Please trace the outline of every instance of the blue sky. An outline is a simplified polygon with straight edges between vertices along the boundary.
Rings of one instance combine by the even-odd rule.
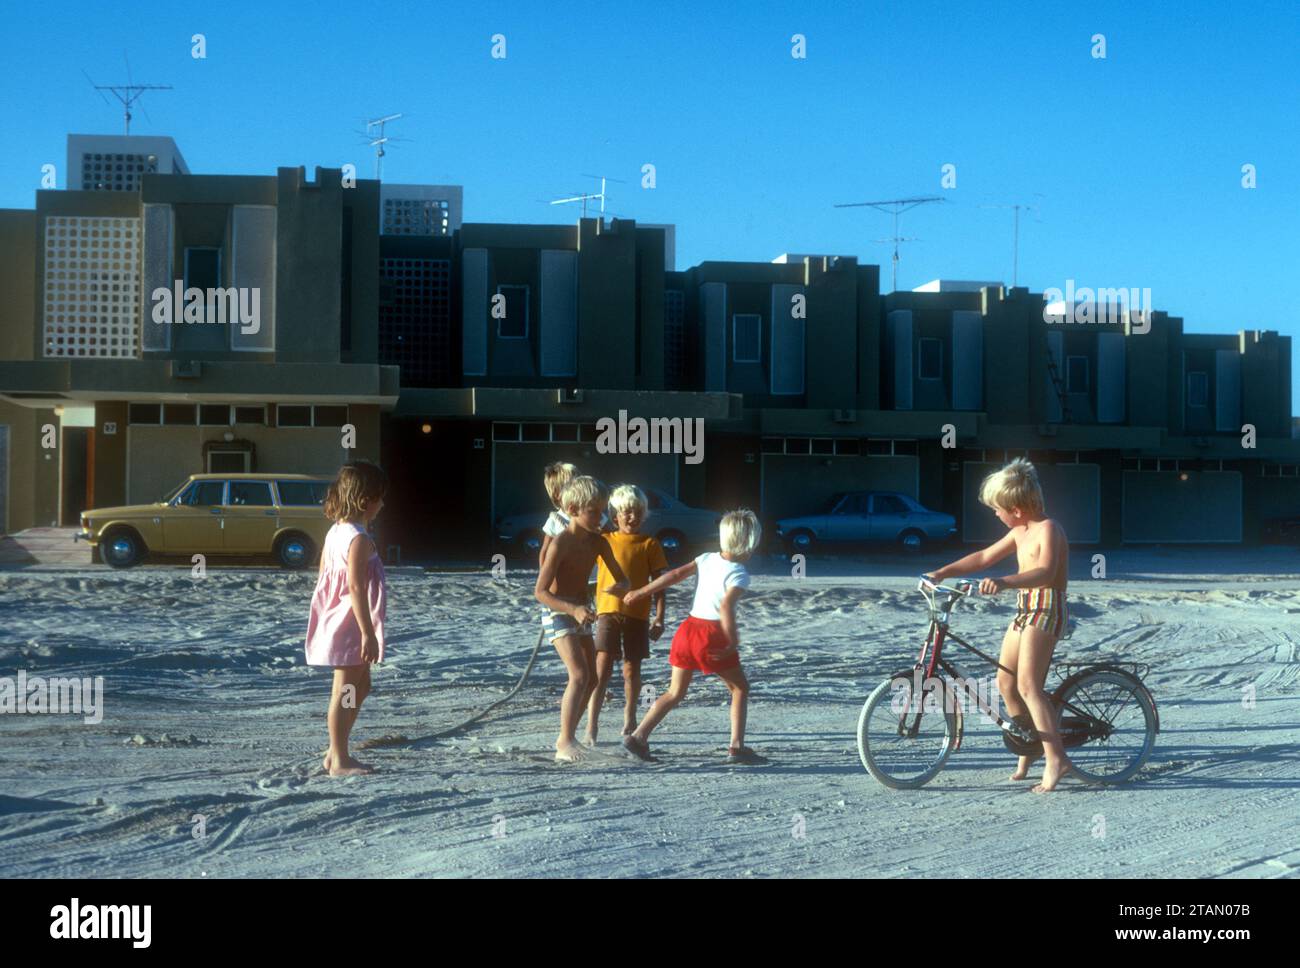
[[[611,211],[643,221],[677,223],[679,269],[707,260],[769,260],[783,251],[847,253],[880,265],[888,286],[890,219],[869,209],[835,210],[834,203],[935,194],[949,199],[904,215],[900,289],[937,277],[1011,281],[1012,212],[992,205],[1038,203],[1022,218],[1019,279],[1030,287],[1151,287],[1155,307],[1182,316],[1192,333],[1270,328],[1300,338],[1296,303],[1300,202],[1300,4],[1288,1],[1244,5],[1096,3],[940,3],[849,5],[838,3],[516,3],[100,4],[71,0],[8,11],[0,52],[5,69],[5,148],[0,154],[0,207],[32,208],[42,164],[55,163],[62,188],[66,133],[120,133],[121,108],[104,104],[82,72],[101,84],[125,81],[125,51],[137,83],[171,83],[176,90],[146,94],[132,133],[172,135],[195,173],[272,174],[277,166],[355,163],[364,178],[373,174],[373,156],[358,134],[364,118],[402,111],[383,173],[388,181],[463,184],[466,221],[561,222],[578,214],[545,201],[595,186],[583,173],[609,175]],[[657,188],[640,188],[641,165],[656,165]],[[190,36],[206,35],[207,58],[190,57]],[[807,58],[791,58],[791,36],[806,35]],[[495,33],[506,36],[506,59],[489,56]],[[1256,166],[1257,188],[1241,187],[1243,164]],[[1106,60],[1090,56],[1096,33],[1106,35]],[[944,164],[956,165],[956,188],[939,184]]]

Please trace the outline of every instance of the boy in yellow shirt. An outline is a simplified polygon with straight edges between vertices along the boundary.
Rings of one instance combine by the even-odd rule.
[[[650,620],[651,600],[628,606],[615,596],[597,592],[596,658],[596,681],[589,701],[587,729],[583,744],[593,747],[597,740],[599,715],[615,661],[622,659],[625,688],[625,701],[623,735],[627,736],[637,727],[637,704],[641,686],[641,662],[649,657],[649,643],[661,638],[664,622],[664,594],[653,595],[655,618]],[[604,535],[631,589],[642,587],[667,570],[668,564],[662,546],[655,538],[639,533],[647,512],[647,500],[640,488],[625,484],[614,489],[609,498],[609,508],[616,530]],[[604,589],[615,582],[603,559],[598,564],[597,589]]]

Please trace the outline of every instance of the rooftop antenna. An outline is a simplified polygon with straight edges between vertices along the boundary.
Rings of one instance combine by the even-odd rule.
[[[605,207],[607,198],[607,182],[624,183],[620,180],[601,175],[583,175],[593,179],[600,179],[600,191],[596,193],[585,193],[575,194],[569,197],[550,201],[549,204],[554,205],[578,202],[582,203],[582,217],[587,218],[587,202],[599,199],[600,204],[599,213],[603,222],[606,211]]]
[[[993,208],[1010,209],[1014,210],[1013,229],[1013,289],[1018,284],[1018,239],[1020,214],[1021,210],[1031,210],[1038,214],[1041,210],[1038,203],[1029,204],[1021,203],[1006,205],[1002,204],[986,205],[981,205],[982,208]],[[1044,196],[1040,193],[1034,193],[1038,199]]]
[[[376,180],[381,180],[382,164],[382,159],[386,153],[384,146],[391,141],[406,139],[395,139],[385,135],[385,125],[403,117],[402,113],[398,113],[374,119],[367,120],[365,136],[368,140],[369,146],[376,148],[375,175]],[[379,129],[377,137],[372,135],[375,128]]]
[[[897,273],[900,256],[898,246],[900,242],[913,241],[917,239],[901,237],[899,233],[899,217],[901,213],[922,204],[933,202],[944,202],[945,198],[937,196],[930,196],[892,200],[834,204],[835,208],[862,207],[870,207],[893,215],[894,225],[893,237],[881,241],[893,243],[892,272],[892,290],[897,291]]]
[[[110,91],[123,105],[125,134],[129,136],[130,132],[130,124],[133,116],[131,110],[133,104],[141,98],[144,92],[152,90],[172,90],[172,85],[134,84],[132,79],[128,59],[126,65],[128,76],[128,83],[124,85],[97,85],[91,80],[92,87],[99,92]],[[124,60],[127,58],[124,52]]]

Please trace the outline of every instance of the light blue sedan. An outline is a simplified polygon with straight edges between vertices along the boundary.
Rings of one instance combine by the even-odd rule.
[[[929,510],[910,497],[898,492],[863,491],[834,494],[819,514],[782,519],[777,522],[777,535],[788,552],[806,553],[819,545],[837,543],[880,543],[897,545],[910,551],[918,550],[927,543],[947,541],[957,533],[955,518],[949,514]]]

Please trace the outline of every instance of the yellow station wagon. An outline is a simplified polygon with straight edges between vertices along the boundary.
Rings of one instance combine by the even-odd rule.
[[[75,538],[89,542],[105,563],[118,568],[133,567],[152,553],[164,555],[274,555],[285,568],[303,568],[314,561],[330,525],[321,508],[330,480],[299,474],[193,474],[159,503],[88,510],[81,514],[81,532]]]

